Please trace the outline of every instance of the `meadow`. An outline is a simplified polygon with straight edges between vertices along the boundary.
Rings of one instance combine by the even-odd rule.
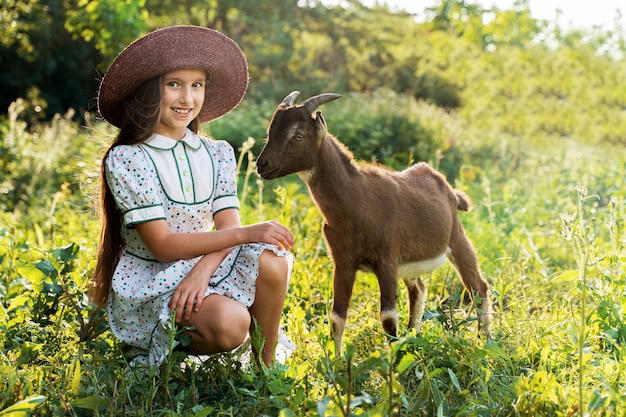
[[[626,158],[623,145],[590,145],[562,138],[532,144],[512,137],[474,134],[467,125],[455,125],[454,154],[449,143],[430,152],[428,162],[441,169],[451,166],[450,155],[454,155],[454,184],[473,198],[475,210],[460,217],[477,250],[484,274],[492,286],[495,308],[494,335],[488,341],[478,335],[476,313],[452,267],[445,266],[426,279],[429,295],[421,334],[403,329],[397,340],[389,344],[378,320],[378,286],[372,274],[359,273],[346,328],[343,355],[336,357],[329,331],[332,266],[322,234],[322,219],[302,182],[294,176],[279,181],[261,182],[254,172],[254,161],[262,136],[235,146],[240,156],[240,196],[244,223],[274,218],[289,226],[296,237],[294,272],[284,309],[284,330],[298,347],[284,363],[268,369],[250,360],[248,345],[230,354],[193,358],[174,350],[161,370],[129,370],[124,348],[110,335],[102,312],[94,310],[85,293],[94,266],[99,229],[95,208],[99,156],[111,130],[94,119],[81,128],[66,115],[30,129],[19,118],[15,107],[2,127],[3,145],[2,211],[0,215],[0,416],[299,416],[624,416],[626,412],[626,188],[624,181]],[[448,139],[452,123],[446,113],[421,104],[421,117],[430,117],[429,130]],[[404,289],[401,284],[399,313],[402,327],[408,322]],[[327,117],[331,131],[342,126],[341,120]]]

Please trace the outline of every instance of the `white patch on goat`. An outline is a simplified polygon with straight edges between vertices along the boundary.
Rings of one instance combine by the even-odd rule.
[[[444,253],[437,257],[432,259],[422,261],[403,264],[398,266],[398,278],[414,278],[422,275],[429,274],[440,267],[446,262],[447,258],[446,253]]]
[[[311,170],[303,170],[305,171],[301,171],[297,172],[297,175],[305,182],[309,182],[307,181],[311,178],[312,174]]]
[[[424,286],[424,289],[419,291],[419,292],[412,309],[413,313],[413,317],[410,318],[410,326],[414,328],[417,332],[421,332],[421,322],[424,314],[426,297],[427,295],[427,291]]]
[[[346,320],[341,318],[336,312],[332,311],[330,317],[332,324],[332,334],[336,351],[337,358],[341,355],[342,349],[342,338],[346,323]]]
[[[396,310],[392,310],[380,311],[380,319],[383,323],[387,320],[392,319],[395,324],[397,329],[398,325],[398,314]]]
[[[290,125],[286,133],[288,140],[291,140],[295,135],[298,128],[298,126],[294,123]]]
[[[489,337],[491,336],[492,323],[493,319],[493,310],[491,302],[488,298],[483,299],[480,307],[482,311],[481,320],[481,331],[484,336]]]
[[[331,312],[330,317],[331,321],[337,325],[340,326],[341,329],[345,328],[346,320],[341,318],[335,311]]]

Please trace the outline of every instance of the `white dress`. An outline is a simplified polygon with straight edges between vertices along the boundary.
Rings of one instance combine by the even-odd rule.
[[[213,229],[213,216],[222,209],[239,208],[236,180],[236,161],[233,149],[228,143],[201,137],[188,130],[185,137],[179,142],[157,134],[143,144],[117,146],[111,150],[106,161],[106,180],[123,215],[122,235],[124,246],[112,280],[112,289],[108,300],[107,313],[111,330],[117,338],[145,352],[151,365],[158,367],[168,354],[171,319],[168,303],[177,285],[189,272],[199,258],[164,263],[156,260],[145,245],[134,227],[135,224],[160,219],[166,220],[171,230],[177,233],[185,233],[209,231]],[[294,260],[290,253],[273,245],[258,243],[239,246],[227,256],[212,277],[205,295],[223,294],[250,307],[254,301],[258,271],[258,258],[264,250],[270,250],[277,254],[288,258],[290,276]]]

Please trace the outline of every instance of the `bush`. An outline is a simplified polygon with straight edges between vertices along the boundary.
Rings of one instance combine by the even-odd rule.
[[[31,207],[42,204],[43,200],[64,190],[79,191],[80,182],[92,177],[87,171],[94,169],[95,161],[92,156],[96,154],[97,143],[89,140],[72,120],[74,113],[70,110],[64,115],[56,115],[51,122],[34,126],[29,129],[27,123],[21,119],[22,112],[26,107],[26,103],[21,98],[10,106],[8,118],[0,121],[0,169],[4,174],[0,184],[0,209],[5,211],[26,210]],[[75,193],[82,200],[81,193]]]

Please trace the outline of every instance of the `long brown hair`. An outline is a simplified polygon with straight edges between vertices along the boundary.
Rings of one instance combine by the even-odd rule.
[[[162,77],[157,77],[143,83],[136,91],[124,100],[124,117],[118,134],[103,156],[100,171],[100,181],[101,185],[100,202],[101,231],[99,245],[97,262],[89,292],[92,301],[99,306],[103,306],[107,301],[111,287],[112,277],[120,257],[123,244],[121,229],[123,225],[123,219],[122,214],[107,183],[105,167],[109,152],[115,147],[121,145],[133,145],[145,142],[156,132],[160,118],[160,106],[162,90]],[[198,133],[200,126],[197,117],[188,126],[193,132]]]

